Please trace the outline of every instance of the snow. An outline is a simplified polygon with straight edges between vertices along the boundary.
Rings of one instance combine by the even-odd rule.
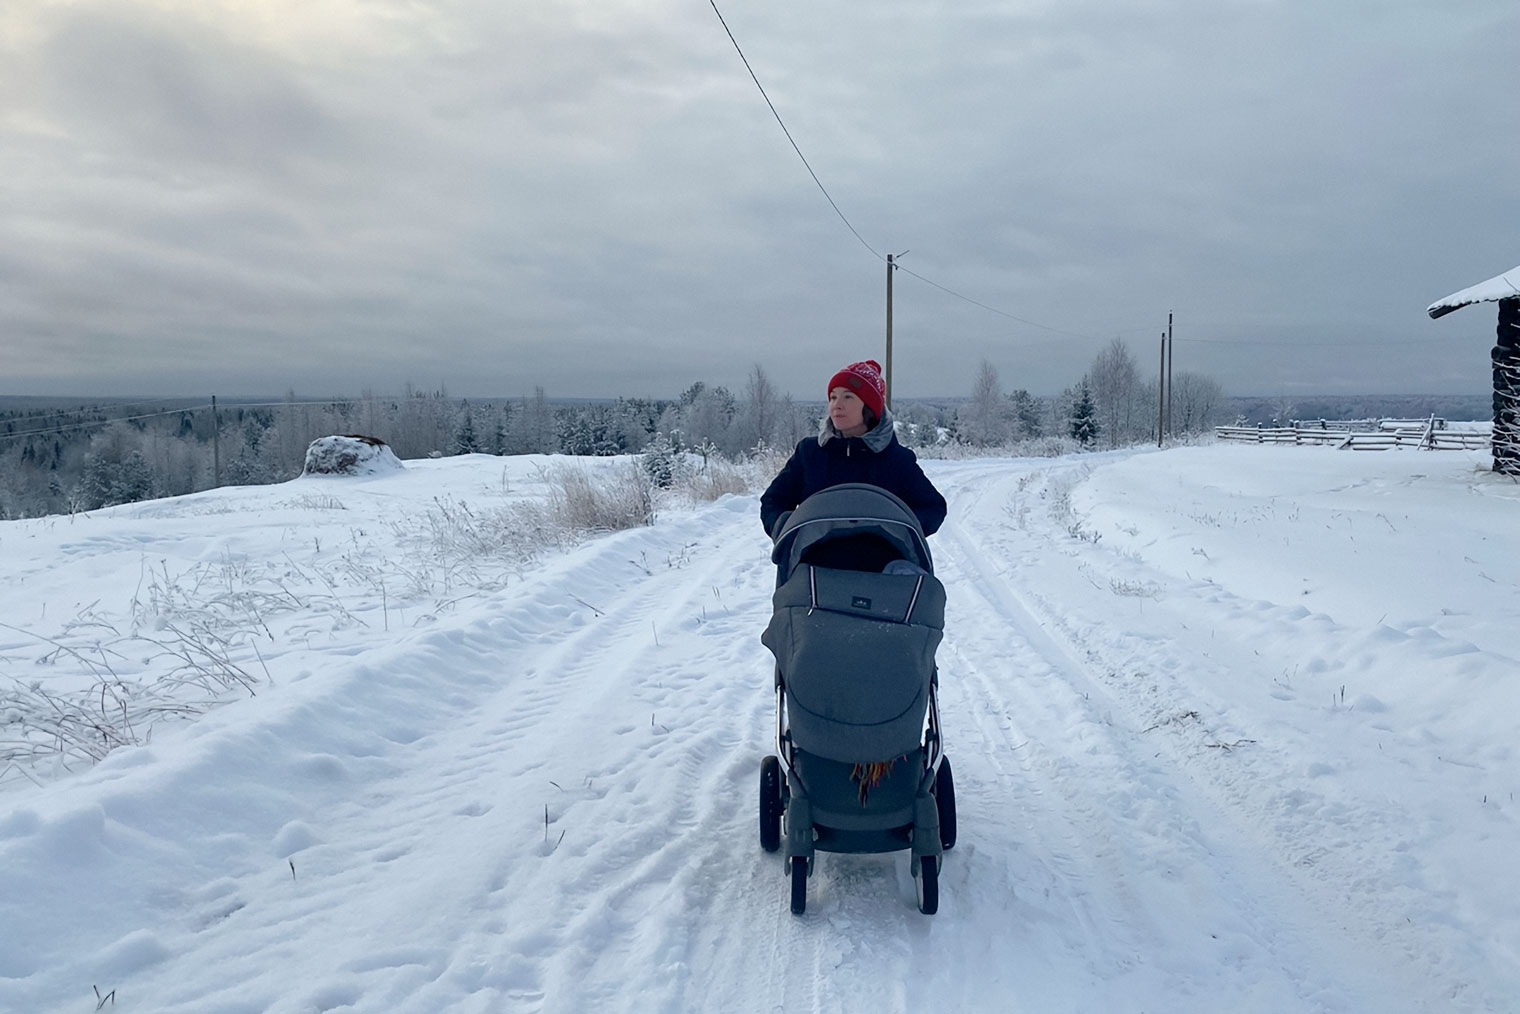
[[[542,459],[464,457],[406,462],[404,471],[216,491],[65,517],[0,523],[0,685],[86,690],[105,664],[121,682],[153,680],[185,663],[165,650],[214,621],[253,694],[234,683],[192,721],[161,720],[100,761],[14,763],[0,778],[0,1010],[26,1013],[106,1008],[120,1012],[497,1011],[1511,1011],[1520,992],[1520,906],[1514,890],[1520,643],[1520,485],[1491,473],[1488,454],[1220,445],[1039,459],[928,461],[926,469],[951,503],[950,521],[929,541],[950,596],[940,666],[944,730],[957,781],[960,841],[945,859],[938,916],[917,913],[905,856],[819,856],[805,917],[790,915],[781,861],[757,845],[757,769],[774,736],[769,656],[759,643],[774,574],[754,495],[663,505],[656,524],[511,559],[461,547],[447,521],[546,498]]]
[[[315,439],[307,449],[303,470],[304,475],[370,475],[399,470],[405,467],[388,446],[376,438],[347,435],[334,435]]]
[[[1520,297],[1520,287],[1511,279],[1520,280],[1520,265],[1510,271],[1452,294],[1430,305],[1426,310],[1432,318],[1437,318],[1464,306],[1481,302],[1490,302]]]

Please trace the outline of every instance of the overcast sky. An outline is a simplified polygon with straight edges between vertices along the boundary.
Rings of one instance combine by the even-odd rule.
[[[829,204],[766,105],[708,0],[6,0],[0,7],[0,394],[341,394],[440,386],[457,395],[673,396],[697,379],[741,390],[754,363],[797,398],[821,398],[826,377],[848,360],[884,357],[886,254],[909,251],[895,280],[895,395],[967,395],[983,357],[998,367],[1003,386],[1049,395],[1075,382],[1107,342],[1121,336],[1152,376],[1168,311],[1175,311],[1176,367],[1212,375],[1233,395],[1487,392],[1495,309],[1481,305],[1431,322],[1426,304],[1520,263],[1520,5],[1511,0],[1195,0],[1002,2],[899,0],[720,0],[718,6],[792,136],[858,238]]]

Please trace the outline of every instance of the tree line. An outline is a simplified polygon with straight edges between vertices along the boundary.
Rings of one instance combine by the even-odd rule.
[[[1079,381],[1045,403],[1021,389],[1004,395],[995,366],[985,359],[979,365],[970,396],[957,413],[959,439],[974,446],[994,446],[1047,436],[1070,438],[1083,448],[1115,448],[1158,439],[1159,379],[1144,379],[1132,354],[1122,340],[1114,339],[1095,359]],[[1171,425],[1167,436],[1189,436],[1208,431],[1231,415],[1232,410],[1219,382],[1189,370],[1173,374],[1170,399]]]
[[[551,401],[542,387],[519,399],[460,399],[440,390],[323,401],[303,401],[292,392],[279,403],[199,405],[135,415],[109,403],[65,410],[0,409],[0,519],[70,513],[163,496],[181,495],[222,485],[268,484],[299,476],[307,447],[316,438],[337,433],[360,433],[383,439],[402,459],[472,453],[610,455],[641,452],[658,435],[678,450],[737,457],[758,446],[794,441],[814,426],[814,407],[801,407],[776,391],[758,365],[743,392],[696,382],[675,399],[619,398],[611,402]]]
[[[517,399],[459,399],[441,390],[307,402],[290,392],[282,402],[189,406],[143,414],[125,414],[110,404],[47,412],[36,409],[0,409],[0,519],[70,513],[157,497],[187,494],[216,486],[277,483],[299,476],[310,441],[334,433],[360,433],[383,439],[402,459],[472,453],[599,455],[642,453],[649,449],[737,459],[763,448],[788,448],[817,429],[824,410],[818,402],[799,403],[778,391],[758,363],[739,392],[697,381],[674,399],[619,398],[613,401],[551,401],[543,389]],[[1112,447],[1154,438],[1154,382],[1143,382],[1126,348],[1118,340],[1096,359],[1081,381],[1055,398],[1038,398],[1023,389],[1004,394],[991,363],[981,362],[969,398],[947,402],[901,401],[894,407],[901,441],[924,450],[949,444],[985,448],[1055,437],[1079,447]],[[1176,379],[1178,433],[1208,428],[1224,408],[1217,384],[1182,373]]]

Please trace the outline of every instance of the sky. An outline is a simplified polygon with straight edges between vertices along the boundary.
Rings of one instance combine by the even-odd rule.
[[[0,394],[337,394],[441,387],[459,396],[672,397],[696,380],[740,390],[757,364],[780,390],[809,400],[844,362],[885,357],[886,255],[907,252],[893,282],[893,395],[966,396],[985,358],[1006,387],[1051,395],[1073,383],[1116,337],[1151,375],[1172,313],[1176,369],[1205,373],[1235,395],[1487,392],[1494,316],[1482,306],[1432,323],[1428,303],[1513,267],[1520,195],[1510,98],[1520,92],[1520,10],[1505,0],[1034,2],[729,2],[668,2],[437,0],[9,0],[0,22]]]
[[[1488,453],[1219,444],[1045,458],[924,461],[951,512],[928,542],[947,603],[938,660],[941,736],[952,767],[958,836],[943,858],[938,914],[917,911],[907,853],[816,856],[804,915],[792,916],[782,856],[761,850],[756,790],[762,757],[777,749],[772,657],[761,644],[775,578],[754,492],[704,502],[662,493],[654,524],[580,540],[551,526],[497,527],[548,499],[561,458],[472,456],[372,463],[369,474],[215,490],[66,517],[0,521],[0,1010],[47,1014],[106,1009],[128,1014],[859,1011],[1510,1014],[1520,990],[1520,905],[1513,890],[1520,755],[1515,746],[1520,486],[1492,472]],[[594,485],[611,481],[627,458],[580,461]]]

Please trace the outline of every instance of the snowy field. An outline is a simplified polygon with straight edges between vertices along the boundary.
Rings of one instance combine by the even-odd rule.
[[[535,460],[475,456],[409,463],[399,474],[215,491],[77,516],[0,523],[0,739],[14,759],[0,766],[0,1012],[232,1012],[931,1011],[1124,1012],[1514,1012],[1520,992],[1516,727],[1520,698],[1520,485],[1491,474],[1487,454],[1217,446],[1059,458],[927,462],[952,511],[931,544],[950,602],[940,660],[945,738],[957,778],[960,842],[945,858],[938,916],[917,913],[905,856],[820,856],[805,917],[790,915],[781,860],[757,845],[757,767],[774,734],[769,655],[760,644],[773,577],[755,495],[663,506],[656,525],[540,550],[479,540],[481,525],[547,493]],[[102,727],[48,751],[30,709],[49,698]],[[139,741],[92,760],[113,735]]]

